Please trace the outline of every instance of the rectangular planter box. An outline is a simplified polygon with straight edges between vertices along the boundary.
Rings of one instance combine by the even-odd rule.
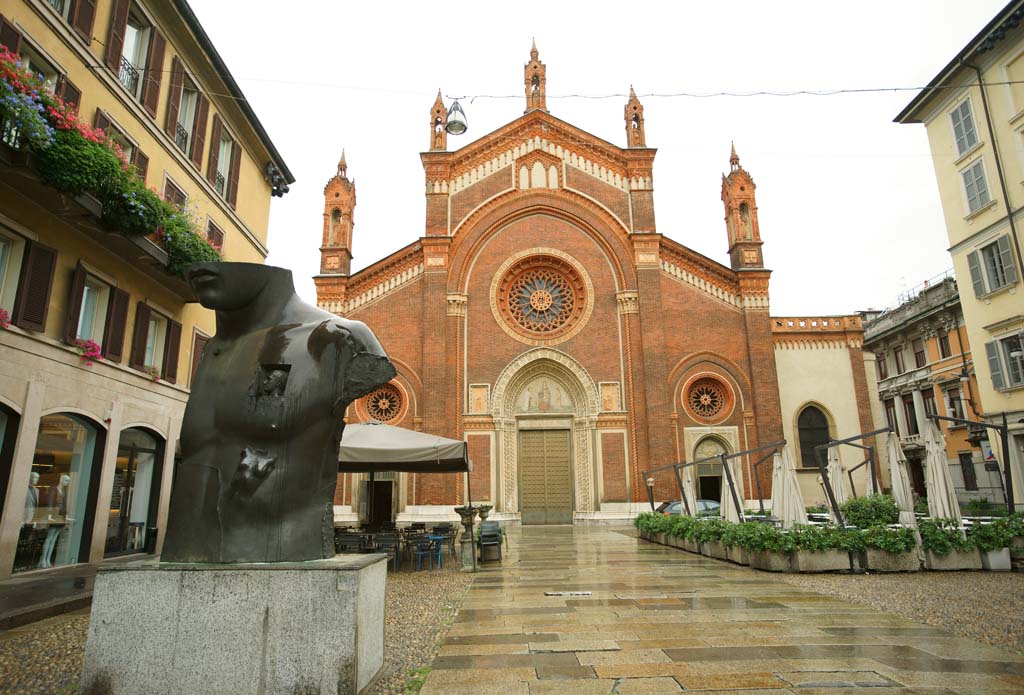
[[[815,551],[798,550],[793,553],[793,570],[799,572],[820,572],[850,570],[849,553],[837,550]]]
[[[666,533],[666,544],[671,547],[676,548],[680,548],[679,543],[680,539],[674,536],[668,535]]]
[[[741,565],[749,565],[748,554],[744,548],[736,546],[726,548],[727,559],[731,562]]]
[[[792,571],[790,554],[771,551],[748,551],[748,558],[750,567],[762,570],[776,572],[788,572]]]
[[[703,553],[713,558],[727,560],[727,551],[721,542],[717,541],[710,541],[702,545],[707,547],[707,553]]]
[[[906,553],[893,553],[871,548],[869,548],[860,554],[859,561],[862,568],[874,572],[913,572],[920,570],[920,562],[916,548]]]
[[[980,551],[982,565],[985,570],[994,571],[1011,571],[1011,563],[1009,547],[993,551]]]
[[[980,552],[975,548],[966,551],[954,551],[944,555],[939,555],[930,551],[926,551],[926,560],[925,565],[927,569],[940,571],[961,570],[982,570]]]
[[[683,538],[682,541],[682,548],[690,552],[699,554],[701,552],[699,544],[694,541]]]
[[[654,538],[655,542],[665,545],[665,534],[663,533],[656,533],[655,535],[654,533]]]

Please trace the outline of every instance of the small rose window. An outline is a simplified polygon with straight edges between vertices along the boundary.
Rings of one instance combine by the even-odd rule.
[[[402,396],[398,388],[391,384],[385,384],[365,397],[364,404],[367,414],[372,418],[381,422],[389,422],[395,420],[401,411],[402,405]]]
[[[685,396],[685,402],[688,409],[697,419],[708,421],[718,420],[727,415],[731,407],[731,396],[727,387],[715,378],[705,377],[697,380],[691,384]]]

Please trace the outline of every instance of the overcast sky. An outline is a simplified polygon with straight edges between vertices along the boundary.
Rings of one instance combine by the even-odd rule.
[[[283,199],[273,199],[269,234],[270,263],[293,269],[299,294],[314,302],[312,275],[318,272],[324,188],[345,148],[349,175],[357,184],[353,270],[361,269],[422,236],[424,228],[424,176],[418,154],[429,144],[429,111],[437,92],[460,98],[470,124],[467,134],[448,138],[449,151],[461,148],[524,113],[523,72],[533,37],[546,67],[549,112],[619,146],[625,146],[623,107],[631,84],[644,103],[647,146],[658,148],[654,171],[657,231],[713,259],[729,264],[720,188],[732,141],[755,182],[765,265],[773,270],[770,307],[774,316],[840,314],[895,305],[898,294],[952,267],[925,128],[891,122],[916,91],[888,91],[827,96],[644,96],[698,93],[915,87],[926,84],[1005,4],[1000,0],[918,0],[839,2],[649,2],[446,3],[254,1],[241,14],[236,2],[189,0],[297,180]]]

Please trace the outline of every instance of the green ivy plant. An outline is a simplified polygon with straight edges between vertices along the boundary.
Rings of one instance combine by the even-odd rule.
[[[811,526],[795,526],[790,532],[794,539],[796,549],[815,552],[834,550],[850,552],[858,552],[864,548],[862,533],[856,529],[841,529],[833,525]]]
[[[841,511],[846,522],[863,529],[878,525],[896,524],[899,520],[899,510],[894,500],[890,495],[878,494],[851,499],[840,506]]]
[[[875,526],[860,533],[865,547],[895,554],[907,553],[915,549],[917,545],[917,540],[913,529],[904,527],[890,528],[883,526]]]
[[[981,524],[975,523],[968,532],[968,539],[980,550],[984,552],[991,552],[1000,550],[1009,546],[1013,535],[1008,522],[1004,518],[989,524]]]
[[[963,535],[956,520],[950,519],[922,519],[919,523],[919,531],[921,536],[923,549],[939,555],[945,555],[951,552],[970,550],[974,545],[971,539]]]
[[[753,523],[743,532],[741,540],[742,546],[748,551],[756,552],[765,551],[780,553],[789,553],[795,549],[795,541],[792,535],[770,525]]]

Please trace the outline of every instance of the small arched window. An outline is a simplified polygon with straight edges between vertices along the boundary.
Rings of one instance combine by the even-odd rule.
[[[830,438],[828,420],[822,411],[814,406],[807,406],[798,417],[798,428],[801,458],[801,464],[805,467],[814,467],[818,466],[814,447],[828,443]]]

